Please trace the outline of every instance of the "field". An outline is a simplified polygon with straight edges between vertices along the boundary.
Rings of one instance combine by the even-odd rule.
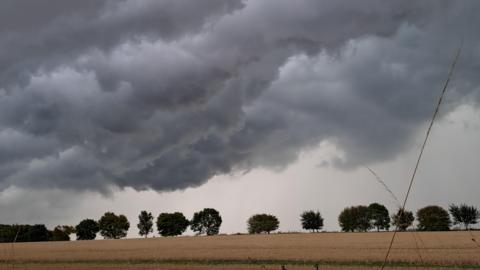
[[[137,270],[144,269],[195,269],[199,270],[214,269],[310,269],[378,269],[382,262],[392,233],[319,233],[314,234],[233,235],[229,236],[157,238],[141,239],[58,242],[26,243],[6,244],[0,244],[0,269],[133,269]],[[480,249],[471,239],[471,235],[466,232],[426,232],[420,233],[407,232],[398,234],[390,257],[388,269],[480,269]],[[475,238],[480,239],[480,232],[473,232]]]

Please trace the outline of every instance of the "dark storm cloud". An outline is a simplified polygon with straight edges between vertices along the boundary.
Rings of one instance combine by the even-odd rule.
[[[479,10],[478,2],[408,1],[210,1],[58,1],[52,2],[4,1],[0,5],[3,14],[0,29],[0,161],[1,187],[18,186],[29,188],[55,187],[65,189],[106,191],[113,186],[143,189],[171,190],[200,185],[215,175],[260,167],[279,168],[294,160],[299,152],[329,139],[345,153],[334,165],[344,168],[390,159],[405,149],[413,132],[430,116],[434,100],[445,77],[452,53],[462,34],[467,37],[462,63],[456,75],[457,87],[448,104],[450,109],[463,102],[461,97],[478,95],[479,43],[475,26],[480,23],[473,13]]]

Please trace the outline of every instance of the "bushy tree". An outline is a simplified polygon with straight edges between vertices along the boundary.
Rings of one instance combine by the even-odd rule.
[[[99,219],[98,225],[100,230],[100,234],[106,239],[118,239],[122,238],[126,236],[130,225],[127,218],[123,215],[118,215],[118,216],[111,212],[107,212]]]
[[[0,242],[33,242],[48,241],[52,240],[52,232],[47,229],[44,224],[26,225],[21,225],[17,224],[15,225],[0,225]]]
[[[175,236],[183,234],[187,228],[189,224],[189,222],[182,213],[178,212],[173,213],[161,213],[158,217],[156,222],[158,231],[160,235],[165,236]]]
[[[318,232],[323,226],[323,219],[320,213],[321,212],[310,211],[306,211],[301,214],[301,221],[303,229],[307,230],[316,231]]]
[[[477,224],[479,219],[480,219],[480,212],[477,208],[473,206],[469,206],[465,204],[461,204],[460,206],[454,205],[456,204],[451,204],[449,207],[449,211],[453,218],[454,222],[454,224],[463,224],[466,230],[468,230],[470,225],[475,224]]]
[[[52,236],[52,232],[48,230],[44,224],[37,224],[33,225],[14,225],[14,231],[18,231],[18,233],[16,241],[19,242],[34,242],[47,241],[51,240]]]
[[[219,233],[219,229],[222,223],[222,219],[218,211],[214,209],[210,208],[206,208],[201,211],[195,213],[191,221],[191,229],[199,235],[204,234],[211,235],[215,235]]]
[[[0,225],[0,243],[9,243],[14,242],[15,237],[17,232],[14,230],[13,225],[1,224]]]
[[[53,231],[48,230],[44,224],[26,225],[14,224],[16,225],[8,225],[0,224],[0,243],[9,242],[29,242],[52,241],[66,241],[70,240],[69,235],[74,232],[74,228],[71,226],[59,226],[55,227]]]
[[[399,209],[396,214],[395,213],[392,217],[392,225],[396,226],[397,230],[402,231],[406,231],[408,227],[410,227],[413,223],[414,219],[415,219],[413,214],[411,211]]]
[[[143,211],[142,210],[138,217],[139,218],[139,222],[137,225],[137,226],[139,230],[139,235],[144,237],[147,238],[149,233],[153,232],[153,216],[151,212]]]
[[[449,214],[446,210],[439,206],[427,206],[422,208],[417,211],[418,230],[423,231],[445,231],[449,230],[451,222]]]
[[[250,234],[263,233],[269,233],[279,228],[279,222],[278,220],[275,216],[267,214],[257,214],[250,217],[247,222],[248,227],[248,231]]]
[[[343,231],[348,232],[359,231],[364,232],[370,230],[371,226],[368,207],[360,205],[358,206],[354,206],[345,208],[341,213],[338,218],[339,224],[342,230]]]
[[[373,203],[368,206],[369,217],[371,225],[379,231],[382,230],[389,230],[390,224],[390,218],[389,213],[387,209],[384,205],[377,203]]]
[[[96,238],[96,235],[99,231],[99,226],[97,222],[91,219],[83,219],[79,224],[75,226],[75,231],[77,238],[77,240],[92,240]]]
[[[75,229],[72,226],[64,225],[63,226],[57,225],[52,232],[52,240],[55,241],[69,241],[70,239],[70,234],[75,233]]]

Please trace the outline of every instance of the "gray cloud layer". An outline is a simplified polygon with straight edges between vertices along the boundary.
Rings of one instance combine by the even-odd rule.
[[[344,153],[344,159],[332,161],[335,166],[348,168],[392,158],[408,146],[411,134],[431,115],[433,104],[445,77],[453,52],[462,36],[466,36],[466,45],[447,106],[450,110],[469,97],[475,103],[479,101],[480,41],[477,28],[480,2],[474,1],[451,2],[441,1],[286,1],[229,1],[219,0],[191,1],[47,1],[25,1],[14,0],[0,2],[0,188],[18,186],[26,188],[56,187],[64,189],[106,191],[113,186],[140,189],[172,190],[200,185],[215,175],[260,167],[279,168],[294,160],[299,152],[326,140],[334,141]]]

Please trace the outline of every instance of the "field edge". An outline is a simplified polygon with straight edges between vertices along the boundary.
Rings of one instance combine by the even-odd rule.
[[[81,260],[4,260],[0,262],[3,265],[12,265],[35,264],[41,265],[52,264],[80,264],[89,265],[93,264],[102,265],[164,265],[168,264],[173,265],[270,265],[277,265],[318,266],[345,266],[378,267],[382,265],[384,261],[338,260],[292,260],[270,259],[133,259],[87,260],[83,259]],[[396,260],[387,262],[388,267],[397,267],[438,268],[473,269],[480,269],[480,264],[459,263],[461,264],[435,263],[430,262],[426,263]]]

